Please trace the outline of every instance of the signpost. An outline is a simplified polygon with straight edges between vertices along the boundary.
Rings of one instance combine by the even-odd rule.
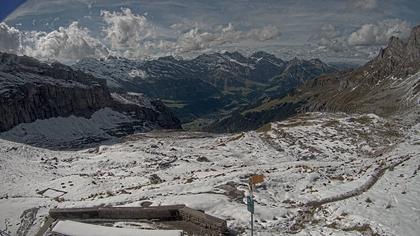
[[[254,219],[253,221],[254,209],[253,190],[256,184],[264,182],[264,176],[262,175],[254,175],[250,177],[249,182],[249,196],[247,196],[247,209],[251,214],[251,236],[253,236],[253,225]]]
[[[254,219],[253,221],[254,207],[254,203],[252,194],[252,190],[250,196],[247,196],[247,209],[251,214],[251,222],[250,220],[251,226],[251,236],[253,236],[253,223]]]
[[[254,202],[252,196],[247,196],[247,210],[252,214],[254,214]]]
[[[264,175],[254,175],[250,177],[250,181],[252,185],[256,185],[256,184],[264,182]]]

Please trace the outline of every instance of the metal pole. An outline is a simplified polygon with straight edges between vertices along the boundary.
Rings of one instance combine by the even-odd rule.
[[[251,212],[251,236],[253,236],[253,215]]]
[[[253,230],[254,232],[253,225],[253,221],[254,223],[253,216],[253,212],[251,212],[251,236],[253,236]],[[250,187],[250,192],[251,200],[253,203],[253,186],[251,182]]]

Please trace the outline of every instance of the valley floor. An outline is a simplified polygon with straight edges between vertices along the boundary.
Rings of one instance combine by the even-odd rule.
[[[244,200],[247,193],[248,177],[252,174],[264,174],[266,181],[255,190],[255,225],[256,235],[389,235],[416,236],[420,230],[420,123],[412,127],[404,127],[373,115],[350,116],[345,114],[309,113],[286,121],[273,123],[253,132],[229,135],[219,135],[203,133],[157,131],[149,133],[132,135],[119,143],[72,151],[60,151],[36,147],[0,139],[0,230],[13,235],[32,235],[39,229],[50,208],[58,207],[111,206],[139,206],[147,201],[154,205],[183,204],[227,220],[230,228],[240,235],[249,235],[249,215]]]

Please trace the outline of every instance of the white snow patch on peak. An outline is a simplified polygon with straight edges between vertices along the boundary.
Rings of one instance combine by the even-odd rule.
[[[127,74],[131,77],[134,78],[136,77],[145,78],[147,77],[147,72],[144,71],[139,69],[134,69],[132,70]]]
[[[250,64],[242,63],[238,61],[235,59],[229,58],[229,61],[240,65],[246,67],[248,67],[252,69],[256,68],[254,66]]]
[[[117,93],[112,93],[111,95],[113,99],[121,103],[126,104],[131,104],[136,105],[136,103],[135,102],[128,99]]]
[[[123,95],[116,93],[112,93],[111,95],[113,99],[125,104],[131,104],[146,107],[153,109],[153,106],[150,99],[143,94],[142,93],[128,92],[124,97]]]

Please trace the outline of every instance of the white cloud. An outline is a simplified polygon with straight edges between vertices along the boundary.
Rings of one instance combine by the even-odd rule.
[[[393,36],[404,38],[408,36],[411,30],[409,23],[398,19],[394,19],[390,20],[386,20],[379,22],[375,24],[366,24],[356,31],[351,34],[348,39],[348,44],[353,46],[358,45],[366,46],[373,45],[382,45],[386,43],[392,35]]]
[[[122,51],[117,48],[111,48],[116,50],[116,52],[123,56],[130,57],[139,57],[150,56],[154,54],[160,56],[164,55],[204,53],[220,49],[220,47],[229,44],[236,44],[246,40],[259,41],[265,41],[272,40],[280,36],[280,33],[277,27],[273,26],[268,26],[261,28],[257,28],[246,31],[236,30],[232,23],[216,26],[211,29],[202,24],[189,22],[187,23],[180,23],[171,25],[170,28],[172,29],[171,38],[167,38],[151,37],[145,38],[136,44],[136,47],[127,48],[127,51]],[[194,26],[191,28],[187,28],[190,26]]]
[[[57,30],[48,33],[42,32],[37,32],[27,33],[26,36],[27,45],[25,51],[28,55],[40,58],[48,58],[69,60],[75,60],[87,57],[103,57],[108,55],[108,50],[100,41],[90,36],[88,29],[80,26],[78,22],[74,22],[67,27],[61,27]]]
[[[181,19],[181,21],[173,24],[169,26],[169,28],[177,31],[178,32],[184,32],[188,31],[193,28],[207,29],[206,26],[209,26],[203,23],[200,23],[196,21],[185,19]]]
[[[103,29],[106,35],[106,39],[109,42],[112,49],[118,51],[118,52],[128,56],[133,54],[145,41],[149,40],[154,39],[156,35],[156,31],[154,26],[149,22],[145,16],[133,14],[129,8],[121,9],[121,12],[117,12],[101,11],[101,15],[103,19],[108,25]]]
[[[266,26],[262,28],[256,28],[251,30],[246,34],[248,38],[254,39],[258,41],[266,41],[276,39],[281,35],[280,30],[275,26],[269,25],[271,26]]]
[[[88,28],[83,27],[76,21],[66,27],[62,27],[50,32],[31,31],[33,32],[20,31],[3,23],[0,24],[0,50],[23,54],[43,59],[54,59],[62,61],[71,61],[89,57],[104,57],[111,55],[133,58],[144,58],[168,55],[174,55],[189,56],[207,52],[216,51],[245,42],[263,42],[277,39],[280,35],[280,30],[275,26],[270,25],[260,28],[253,28],[246,30],[237,30],[232,23],[214,26],[188,21],[177,23],[167,27],[157,26],[148,20],[146,15],[136,15],[130,9],[124,8],[117,12],[101,11],[101,16],[105,24],[103,31],[103,39],[93,38]]]
[[[145,41],[142,45],[142,49],[144,54],[151,54],[154,52],[160,55],[176,54],[180,54],[198,52],[205,52],[227,43],[232,42],[240,38],[241,34],[233,29],[233,27],[230,23],[227,27],[217,27],[216,31],[206,31],[199,28],[195,27],[183,33],[179,32],[176,34],[174,38],[168,39],[162,39],[157,41],[153,40],[149,40]]]
[[[230,43],[237,43],[245,40],[264,41],[272,40],[280,36],[280,32],[276,26],[268,26],[261,28],[257,28],[245,31],[236,30],[231,22],[224,26],[218,26],[212,31],[208,30],[208,31],[196,27],[178,36],[178,38],[174,41],[161,41],[157,47],[166,50],[172,50],[176,53],[207,51],[217,48]]]
[[[216,35],[212,33],[208,32],[202,32],[197,28],[195,28],[181,35],[177,40],[174,45],[176,52],[186,52],[203,50],[209,47],[213,44],[218,40],[220,40],[220,38]]]
[[[118,12],[103,11],[100,13],[107,25],[103,30],[106,36],[105,39],[108,43],[113,53],[125,57],[144,57],[153,54],[165,55],[166,54],[178,54],[194,52],[204,52],[216,47],[245,40],[264,41],[275,39],[280,35],[279,29],[274,26],[268,26],[261,28],[252,29],[246,32],[235,29],[232,23],[213,27],[200,23],[189,21],[185,21],[173,24],[166,29],[158,27],[148,20],[145,15],[136,15],[130,9],[126,8]]]
[[[346,29],[339,28],[334,25],[328,24],[322,26],[314,35],[309,38],[309,42],[318,45],[316,49],[312,50],[312,53],[324,53],[331,56],[335,55],[343,58],[350,57],[361,58],[364,60],[368,59],[377,54],[378,50],[387,43],[391,36],[397,36],[401,38],[406,38],[409,34],[411,29],[408,23],[404,21],[396,19],[386,20],[378,22],[374,24],[366,24],[361,26],[360,28],[353,32],[347,32]]]
[[[335,44],[340,40],[341,34],[339,30],[334,25],[330,24],[326,24],[321,26],[320,30],[314,35],[312,35],[309,39],[309,41],[317,43],[319,45],[326,46],[330,46]]]
[[[14,27],[10,27],[6,24],[4,23],[0,23],[0,51],[11,53],[18,53],[21,49],[21,44],[20,46],[21,38],[21,32],[15,28]]]
[[[377,0],[352,0],[353,7],[360,9],[367,10],[373,9],[377,7]]]

